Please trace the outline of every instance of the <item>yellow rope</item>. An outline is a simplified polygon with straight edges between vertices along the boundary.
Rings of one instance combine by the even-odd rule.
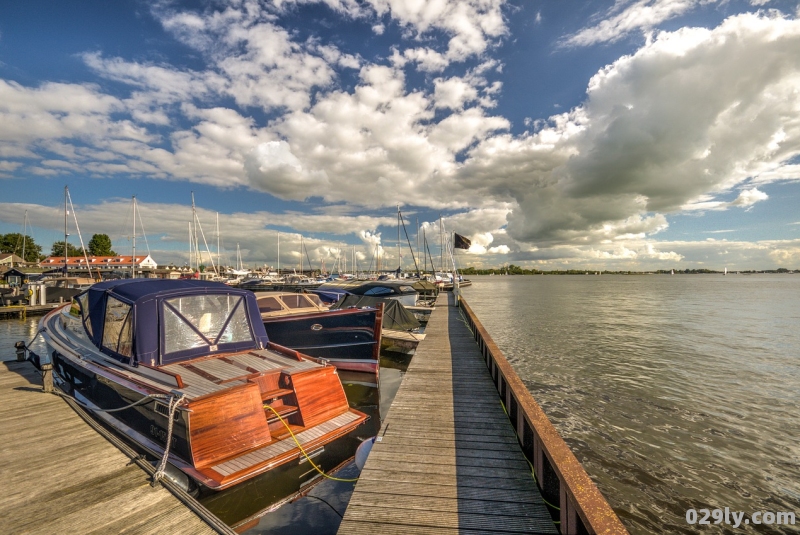
[[[324,477],[335,481],[346,482],[356,482],[358,478],[347,479],[345,478],[338,478],[327,474],[316,465],[308,455],[292,431],[288,424],[274,408],[267,404],[263,407],[270,409],[284,425],[297,445],[300,450],[308,461],[313,467],[319,473]]]

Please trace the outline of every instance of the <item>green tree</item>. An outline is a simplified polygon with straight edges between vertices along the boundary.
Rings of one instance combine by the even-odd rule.
[[[11,233],[7,234],[0,234],[0,252],[5,253],[13,253],[23,258],[23,241],[24,243],[24,260],[27,262],[38,262],[41,256],[42,248],[29,236],[18,233]]]
[[[111,248],[112,245],[111,240],[107,234],[94,234],[88,244],[89,254],[93,256],[118,256]]]
[[[64,257],[64,241],[54,242],[51,249],[51,256],[58,257]],[[67,242],[67,256],[71,257],[84,256],[83,248],[78,248]]]

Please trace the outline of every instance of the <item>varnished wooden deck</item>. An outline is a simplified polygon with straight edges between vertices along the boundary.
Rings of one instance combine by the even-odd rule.
[[[387,416],[351,498],[339,530],[339,534],[518,533],[558,533],[545,506],[478,348],[458,309],[454,307],[452,293],[441,294],[426,329],[426,339],[420,343]]]
[[[88,425],[58,396],[42,393],[40,376],[30,363],[3,362],[0,366],[0,428],[2,432],[0,443],[0,472],[2,476],[2,498],[0,502],[0,523],[3,533],[26,534],[79,533],[174,534],[203,534],[217,533],[162,486],[151,487],[148,475]]]

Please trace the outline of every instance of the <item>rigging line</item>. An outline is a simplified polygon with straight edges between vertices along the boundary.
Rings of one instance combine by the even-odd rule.
[[[402,215],[398,207],[398,216],[401,222],[407,241],[414,263],[418,277],[420,273],[416,259],[413,248],[411,246],[410,241]]]
[[[138,211],[139,215],[139,220],[140,226],[142,230],[142,234],[145,241],[146,246],[149,257],[151,254],[151,252],[149,248],[149,244],[146,236],[146,232],[143,225],[143,221],[142,220],[140,211],[136,208],[134,208],[134,212],[133,216],[134,220],[134,230],[135,228],[136,214]]]
[[[89,264],[86,248],[83,242],[76,215],[69,191],[67,189],[67,198],[69,202],[70,208],[72,211],[76,227],[76,231],[78,235],[82,250],[84,258],[86,262],[88,272],[90,277],[92,276],[92,272],[90,262]],[[68,249],[66,239],[65,242],[64,247],[66,255]],[[69,266],[65,265],[65,276],[68,272],[68,267]],[[99,271],[98,273],[98,279],[101,278]]]

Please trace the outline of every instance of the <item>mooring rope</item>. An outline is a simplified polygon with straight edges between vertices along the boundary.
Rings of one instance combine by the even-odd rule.
[[[338,478],[327,474],[315,464],[306,452],[292,431],[288,424],[274,408],[267,404],[263,407],[270,409],[284,425],[294,440],[300,450],[305,457],[314,469],[324,477],[331,480],[342,482],[354,482],[358,481],[358,478]]]
[[[174,416],[180,404],[185,398],[187,394],[183,393],[178,397],[171,397],[169,402],[168,427],[165,447],[163,456],[157,469],[153,476],[152,486],[155,486],[158,482],[166,473],[166,469],[171,443],[171,439],[174,421]]]

